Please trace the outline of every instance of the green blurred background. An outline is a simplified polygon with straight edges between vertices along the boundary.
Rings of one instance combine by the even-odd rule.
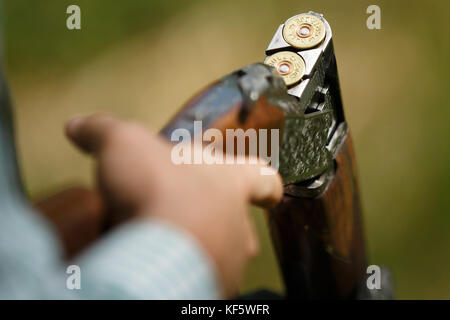
[[[246,64],[264,60],[264,50],[279,24],[292,15],[311,10],[323,13],[332,26],[346,114],[353,132],[358,162],[370,259],[371,264],[388,265],[394,273],[398,298],[450,298],[450,279],[447,275],[450,264],[450,194],[450,142],[448,69],[450,1],[338,1],[245,0],[206,1],[131,0],[123,1],[93,0],[6,0],[2,9],[6,24],[6,61],[15,106],[20,160],[27,188],[34,199],[66,186],[76,184],[92,185],[92,161],[80,154],[64,139],[62,128],[66,118],[79,113],[107,112],[139,121],[156,130],[196,91],[213,80]],[[248,269],[243,291],[263,287],[281,289],[282,285],[262,214],[256,208],[253,213],[262,243],[262,252]],[[78,3],[82,12],[82,31],[69,31],[66,27],[66,7]],[[366,9],[371,3],[381,6],[382,30],[371,31],[366,28]]]

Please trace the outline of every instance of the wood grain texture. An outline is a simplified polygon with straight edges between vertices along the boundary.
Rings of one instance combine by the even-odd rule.
[[[244,129],[242,130],[254,129],[259,140],[259,129],[268,129],[267,151],[270,150],[271,140],[270,129],[279,129],[279,137],[281,140],[285,119],[285,114],[281,109],[270,104],[264,96],[260,97],[252,106],[247,109],[242,94],[238,88],[226,85],[221,82],[210,85],[193,97],[172,119],[160,132],[168,141],[173,131],[180,128],[188,129],[192,133],[194,121],[202,121],[204,130],[211,128],[217,129],[222,132],[223,140],[223,146],[226,146],[227,137],[226,132],[227,129]],[[204,100],[215,102],[205,108]],[[224,91],[224,87],[228,94],[234,97],[232,100],[229,96],[220,94]],[[248,141],[246,141],[246,155],[248,155]],[[233,153],[233,150],[225,150],[223,151]],[[235,145],[238,138],[235,137]]]
[[[358,185],[355,160],[351,138],[349,133],[336,158],[336,164],[335,177],[325,192],[318,197],[311,199],[297,198],[285,195],[279,204],[267,213],[268,222],[289,298],[314,299],[349,299],[354,297],[358,286],[363,279],[366,271],[366,260]]]

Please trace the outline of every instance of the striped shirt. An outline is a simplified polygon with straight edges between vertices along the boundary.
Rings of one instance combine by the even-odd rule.
[[[121,227],[106,236],[75,261],[66,264],[62,259],[58,242],[48,225],[25,205],[25,201],[16,202],[5,199],[5,190],[1,190],[0,235],[0,299],[213,299],[220,298],[214,270],[212,263],[196,241],[188,234],[161,221],[135,221]],[[70,289],[66,282],[72,274],[65,274],[69,265],[79,266],[80,289]]]

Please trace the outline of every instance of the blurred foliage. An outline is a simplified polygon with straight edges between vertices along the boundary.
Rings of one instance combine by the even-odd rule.
[[[62,137],[61,128],[66,118],[74,113],[105,111],[140,121],[154,128],[161,127],[186,99],[205,84],[245,64],[262,60],[265,47],[279,24],[292,15],[311,10],[323,13],[332,25],[346,114],[353,132],[359,168],[370,260],[374,264],[385,265],[393,269],[399,298],[450,298],[450,280],[447,275],[450,258],[449,252],[450,198],[448,194],[450,182],[450,115],[448,73],[450,2],[434,0],[424,1],[345,1],[319,0],[311,3],[290,0],[200,1],[131,0],[114,2],[103,0],[43,0],[37,1],[7,0],[5,4],[7,61],[16,107],[19,149],[27,188],[33,197],[72,182],[92,183],[91,165],[88,159],[74,151]],[[249,267],[243,291],[264,286],[281,290],[281,283],[263,217],[259,211],[254,213],[262,244],[262,253]],[[70,31],[65,28],[66,8],[70,4],[79,4],[82,10],[82,31]],[[382,30],[372,32],[366,28],[366,7],[377,3],[381,8]]]
[[[5,0],[6,20],[7,35],[6,40],[7,55],[9,66],[15,69],[26,69],[58,64],[68,67],[77,66],[118,42],[150,28],[157,28],[169,16],[175,14],[195,2],[197,0],[161,1],[135,0],[131,1],[81,0],[60,0],[56,1],[46,0],[37,1],[23,0]],[[66,8],[73,3],[82,8],[82,18],[83,32],[73,32],[64,27],[67,19]]]

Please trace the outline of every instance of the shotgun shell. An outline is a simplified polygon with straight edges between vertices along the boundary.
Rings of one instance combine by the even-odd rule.
[[[287,86],[293,85],[301,80],[304,75],[305,71],[305,63],[302,57],[297,54],[293,52],[287,51],[281,51],[270,56],[266,58],[265,63],[270,66],[274,67],[284,80]]]
[[[296,48],[301,49],[307,49],[312,48],[316,46],[321,43],[324,39],[326,34],[325,25],[323,21],[318,17],[314,15],[310,14],[301,14],[296,16],[292,17],[285,22],[283,29],[283,37],[287,43]]]

